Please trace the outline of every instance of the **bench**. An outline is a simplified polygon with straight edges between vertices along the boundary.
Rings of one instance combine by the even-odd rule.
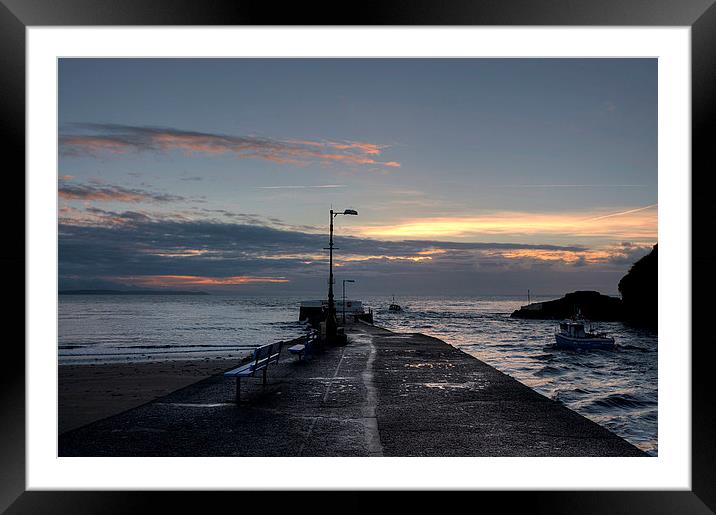
[[[288,350],[291,354],[298,355],[298,360],[300,361],[306,351],[306,345],[304,344],[297,344],[288,348]]]
[[[296,344],[288,348],[288,351],[292,354],[297,355],[299,361],[305,356],[311,355],[313,351],[313,347],[316,342],[319,336],[315,334],[307,336],[305,343]]]
[[[236,377],[236,399],[237,405],[240,401],[240,382],[242,377],[254,377],[257,372],[263,371],[263,386],[266,386],[268,366],[272,363],[278,363],[280,353],[282,345],[281,341],[274,343],[261,346],[255,349],[251,361],[239,367],[224,373],[225,377]]]

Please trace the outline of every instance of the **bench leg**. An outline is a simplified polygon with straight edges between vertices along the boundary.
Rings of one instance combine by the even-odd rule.
[[[267,366],[263,371],[263,386],[265,387],[267,383]]]
[[[239,404],[240,402],[240,394],[241,390],[240,385],[240,377],[237,376],[236,381],[236,403]]]

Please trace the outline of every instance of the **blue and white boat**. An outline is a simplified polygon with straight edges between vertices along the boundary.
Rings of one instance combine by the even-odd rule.
[[[561,348],[610,349],[615,348],[615,339],[602,332],[594,332],[590,326],[590,331],[585,331],[585,322],[578,320],[568,320],[560,323],[558,328],[555,332],[556,346]]]

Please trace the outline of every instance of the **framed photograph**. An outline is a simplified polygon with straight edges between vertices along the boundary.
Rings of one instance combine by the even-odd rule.
[[[318,7],[281,11],[217,1],[207,8],[190,2],[3,1],[0,9],[4,146],[24,170],[25,225],[11,224],[24,255],[6,260],[25,295],[25,347],[11,346],[3,398],[1,509],[11,512],[148,511],[148,498],[167,502],[167,491],[196,491],[177,508],[197,511],[218,491],[259,507],[265,490],[464,491],[499,497],[503,505],[554,512],[710,513],[716,505],[708,345],[698,293],[710,286],[712,260],[701,232],[708,220],[702,198],[716,78],[716,11],[711,2],[528,2],[401,5],[389,2],[352,18],[349,26]]]

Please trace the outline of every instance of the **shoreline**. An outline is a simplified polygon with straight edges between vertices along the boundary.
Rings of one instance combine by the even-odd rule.
[[[84,364],[58,365],[58,435],[63,433],[140,406],[236,366],[241,362],[241,358],[194,359],[124,363]]]
[[[141,406],[209,378],[220,374],[245,362],[251,356],[252,350],[238,356],[233,352],[225,356],[179,359],[98,363],[68,364],[58,364],[58,435]],[[302,338],[281,342],[290,345]]]

